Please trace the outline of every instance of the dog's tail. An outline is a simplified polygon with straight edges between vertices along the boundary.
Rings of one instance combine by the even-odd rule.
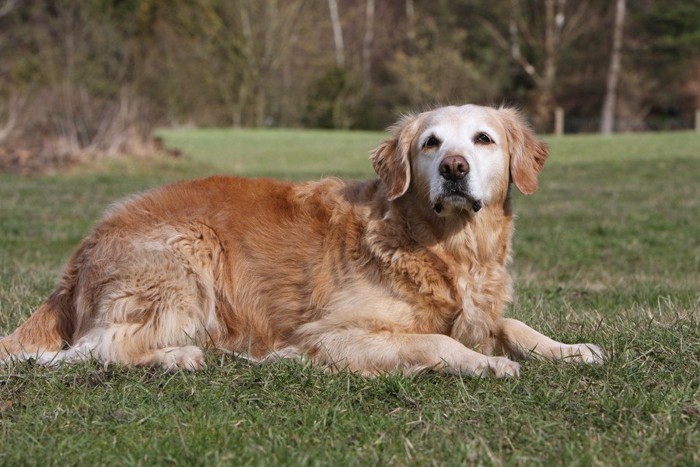
[[[23,360],[29,358],[39,358],[43,353],[59,351],[72,342],[71,341],[75,326],[75,319],[74,290],[77,277],[76,256],[73,257],[57,289],[39,306],[37,310],[10,335],[0,338],[0,362],[11,360]]]
[[[10,335],[0,339],[0,360],[36,358],[47,352],[55,352],[61,350],[70,340],[73,330],[73,313],[71,304],[67,303],[64,291],[60,286],[35,312]]]

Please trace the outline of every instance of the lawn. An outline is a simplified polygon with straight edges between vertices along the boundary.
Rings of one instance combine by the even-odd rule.
[[[313,367],[286,362],[257,365],[213,352],[207,355],[207,369],[195,374],[84,364],[51,370],[25,363],[0,367],[0,465],[198,464],[329,464],[333,465],[526,464],[698,465],[700,458],[700,133],[673,133],[549,138],[553,153],[541,177],[540,191],[531,197],[516,196],[517,227],[513,268],[517,299],[509,313],[559,340],[593,342],[605,347],[610,361],[597,367],[533,361],[524,363],[519,380],[480,379],[429,373],[410,378],[395,374],[368,380],[349,373],[328,375]],[[0,335],[11,331],[51,290],[64,262],[103,210],[122,196],[173,180],[213,173],[233,173],[300,179],[331,175],[353,178],[372,176],[367,153],[385,137],[381,133],[187,129],[161,132],[167,143],[181,148],[189,155],[181,159],[110,161],[76,168],[64,174],[29,177],[0,175]]]

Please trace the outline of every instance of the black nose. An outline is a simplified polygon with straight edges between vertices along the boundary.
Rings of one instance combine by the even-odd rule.
[[[464,157],[455,155],[446,157],[440,164],[439,169],[440,174],[444,179],[453,181],[463,179],[469,171],[469,165]]]

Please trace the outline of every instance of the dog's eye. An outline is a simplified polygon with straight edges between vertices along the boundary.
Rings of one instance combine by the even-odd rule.
[[[424,149],[434,149],[439,147],[441,143],[439,139],[438,139],[434,136],[431,135],[424,143],[423,146]]]
[[[474,143],[476,144],[487,145],[494,144],[494,142],[491,137],[487,134],[483,132],[479,132],[474,138]]]

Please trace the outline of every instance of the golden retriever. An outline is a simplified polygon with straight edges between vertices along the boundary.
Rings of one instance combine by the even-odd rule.
[[[147,365],[195,370],[205,365],[203,348],[217,348],[254,359],[303,356],[328,369],[346,369],[368,375],[394,371],[409,373],[430,369],[481,376],[519,376],[519,365],[515,360],[531,356],[593,363],[603,361],[603,350],[592,344],[567,345],[548,338],[519,321],[501,317],[512,296],[509,272],[513,226],[510,183],[528,196],[537,189],[538,175],[548,155],[548,147],[538,140],[516,111],[470,105],[445,107],[405,117],[391,128],[392,136],[370,154],[378,179],[352,183],[333,178],[296,184],[266,179],[218,177],[175,183],[132,198],[110,209],[73,255],[55,292],[14,333],[0,341],[0,358],[6,360],[32,358],[45,365],[89,359],[133,365]]]

